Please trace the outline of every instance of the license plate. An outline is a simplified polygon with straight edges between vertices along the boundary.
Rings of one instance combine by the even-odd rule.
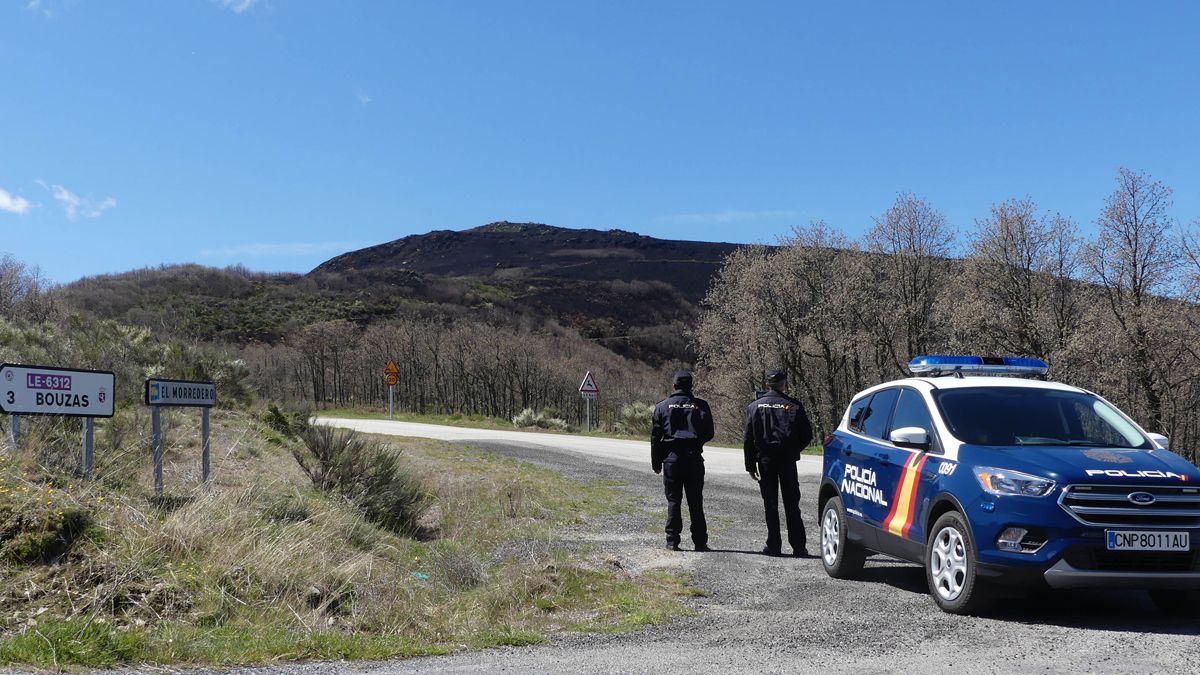
[[[1190,537],[1188,532],[1136,531],[1107,530],[1107,550],[1127,550],[1138,551],[1142,550],[1159,551],[1187,551],[1190,547]]]

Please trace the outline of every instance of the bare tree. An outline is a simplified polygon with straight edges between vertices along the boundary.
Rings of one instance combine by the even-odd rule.
[[[1097,222],[1099,229],[1098,236],[1086,249],[1085,264],[1091,278],[1101,289],[1113,319],[1119,328],[1129,357],[1128,366],[1146,406],[1145,418],[1152,426],[1159,427],[1163,424],[1163,400],[1170,355],[1167,350],[1156,349],[1156,329],[1162,317],[1154,315],[1153,308],[1155,298],[1178,291],[1177,276],[1181,261],[1181,253],[1174,234],[1175,222],[1170,214],[1172,189],[1144,174],[1120,168],[1117,175],[1117,186],[1106,201],[1105,208]]]
[[[975,312],[967,320],[974,322],[985,350],[1000,353],[1029,355],[1052,359],[1070,343],[1080,321],[1078,282],[1073,278],[1077,273],[1079,240],[1073,223],[1060,215],[1041,217],[1030,199],[1012,199],[993,206],[988,217],[977,221],[966,263],[967,283],[963,291],[978,298]]]
[[[903,373],[908,360],[913,356],[925,352],[934,341],[933,310],[949,270],[945,262],[951,254],[954,232],[943,215],[924,200],[911,193],[898,194],[893,205],[877,220],[866,236],[867,250],[878,255],[873,261],[878,280],[875,308],[866,314],[894,372]]]

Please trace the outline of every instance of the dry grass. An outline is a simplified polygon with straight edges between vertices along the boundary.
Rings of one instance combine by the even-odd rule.
[[[527,644],[562,629],[615,630],[660,620],[680,610],[681,584],[676,578],[636,577],[572,549],[554,533],[628,507],[611,487],[573,483],[556,474],[485,454],[431,441],[404,442],[402,457],[407,469],[422,477],[434,503],[422,522],[424,539],[405,537],[370,523],[356,502],[317,491],[290,455],[293,442],[245,414],[218,412],[213,419],[213,483],[206,489],[199,482],[198,416],[174,415],[167,432],[166,500],[152,497],[149,453],[130,412],[105,425],[99,436],[126,439],[98,454],[96,480],[83,480],[45,465],[46,449],[0,455],[0,546],[16,540],[3,529],[4,513],[34,514],[16,528],[42,543],[41,554],[7,559],[0,576],[0,662],[47,667],[136,663],[245,663],[305,657],[348,658],[419,654],[501,644]],[[83,525],[66,537],[62,523],[67,513],[78,513]]]

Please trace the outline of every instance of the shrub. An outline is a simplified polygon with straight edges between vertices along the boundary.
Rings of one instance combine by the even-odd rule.
[[[286,437],[293,438],[298,438],[305,434],[309,426],[310,410],[296,409],[281,408],[277,403],[270,403],[263,415],[263,422],[270,428]]]
[[[292,448],[293,455],[315,487],[329,493],[342,495],[356,504],[368,520],[381,527],[403,535],[414,535],[420,530],[418,522],[430,504],[429,494],[416,476],[400,464],[399,453],[387,444],[358,434],[351,430],[342,430],[324,426],[311,426],[303,434],[304,447]]]
[[[463,547],[447,543],[434,550],[429,558],[437,578],[448,586],[460,590],[467,590],[477,587],[486,580],[486,573],[481,562],[472,551]]]
[[[546,414],[549,409],[539,412],[535,411],[531,408],[526,408],[520,413],[512,418],[513,425],[519,428],[531,428],[552,429],[564,431],[572,431],[573,427],[569,423],[562,419],[555,417],[551,417]]]
[[[512,418],[512,423],[519,428],[525,428],[536,427],[543,418],[542,415],[530,408],[526,408],[520,413]]]
[[[59,487],[40,481],[23,478],[14,470],[15,464],[11,458],[0,458],[0,551],[0,560],[21,564],[49,562],[67,553],[92,523],[89,511],[80,505]]]
[[[654,411],[654,405],[634,401],[623,406],[618,413],[617,428],[623,433],[633,435],[648,436],[650,432],[652,416]]]

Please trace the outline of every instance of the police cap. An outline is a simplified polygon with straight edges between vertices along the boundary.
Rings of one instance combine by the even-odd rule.
[[[673,378],[673,385],[678,389],[691,389],[693,385],[693,377],[691,372],[684,370],[679,370],[674,373]]]
[[[766,383],[772,384],[787,380],[787,373],[782,369],[771,369],[766,371],[765,378]]]

